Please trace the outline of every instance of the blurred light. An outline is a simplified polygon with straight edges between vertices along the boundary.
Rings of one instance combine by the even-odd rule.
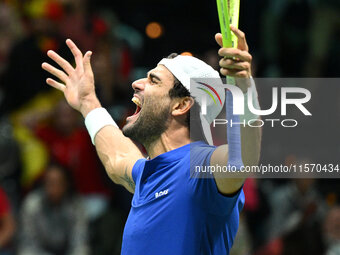
[[[148,37],[152,39],[156,39],[160,37],[163,33],[163,29],[161,24],[157,22],[150,22],[146,27],[146,34]]]
[[[194,55],[190,52],[183,52],[179,55],[186,56],[192,56]]]

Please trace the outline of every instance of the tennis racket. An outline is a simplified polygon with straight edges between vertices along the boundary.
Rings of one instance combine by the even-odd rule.
[[[233,115],[233,98],[231,92],[227,89],[226,96],[226,118],[229,124],[227,126],[227,137],[229,153],[228,161],[228,165],[232,167],[239,169],[243,166],[241,148],[241,143],[240,126],[233,123],[240,123],[239,115]],[[230,24],[237,28],[239,22],[239,18],[240,0],[217,0],[217,5],[219,20],[221,31],[222,37],[223,47],[230,48],[232,47],[237,48],[237,37],[232,33],[230,29]],[[232,77],[227,77],[227,83],[231,85],[235,85],[235,79]],[[231,127],[231,121],[233,124]]]

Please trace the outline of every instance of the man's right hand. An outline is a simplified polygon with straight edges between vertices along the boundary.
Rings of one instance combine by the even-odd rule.
[[[62,70],[60,70],[47,63],[42,63],[42,68],[58,78],[60,82],[49,78],[46,80],[47,84],[63,92],[68,103],[75,109],[81,112],[84,117],[93,109],[101,107],[100,103],[95,94],[94,77],[90,62],[92,52],[88,51],[84,56],[74,43],[69,38],[66,42],[74,57],[76,65],[75,68],[68,62],[52,50],[48,51],[48,56],[58,64]],[[108,124],[98,132],[95,138],[95,143],[96,149],[109,177],[116,183],[124,186],[129,191],[133,193],[135,188],[135,184],[132,175],[132,170],[135,162],[144,157],[139,149],[129,138],[125,137],[120,129]]]
[[[67,61],[61,57],[56,52],[49,50],[46,54],[59,65],[63,69],[60,70],[47,63],[42,63],[42,68],[58,78],[62,82],[59,82],[53,79],[49,78],[46,81],[47,84],[63,92],[67,101],[70,105],[72,107],[82,113],[84,117],[92,110],[101,106],[101,105],[95,94],[94,77],[90,61],[92,52],[88,50],[84,56],[72,40],[68,39],[67,38],[66,43],[73,55],[75,60],[76,66],[75,68]]]

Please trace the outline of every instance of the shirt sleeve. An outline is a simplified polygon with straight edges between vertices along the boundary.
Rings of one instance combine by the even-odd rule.
[[[133,167],[132,172],[132,177],[134,182],[137,183],[138,179],[140,179],[140,177],[145,165],[146,159],[142,158],[142,159],[137,160]]]
[[[203,199],[208,202],[207,207],[208,212],[213,214],[220,215],[224,215],[231,214],[232,211],[236,209],[240,212],[243,208],[244,203],[244,199],[243,186],[235,194],[229,195],[224,195],[219,192],[214,178],[205,179],[206,183],[203,184],[205,192],[207,193],[203,193]]]
[[[245,200],[242,186],[239,191],[234,194],[230,195],[224,195],[219,192],[217,186],[215,179],[212,173],[206,172],[200,173],[191,173],[190,182],[193,189],[194,194],[201,203],[203,209],[209,213],[221,216],[231,214],[233,210],[237,210],[240,212],[243,208]],[[205,148],[195,153],[193,152],[192,156],[193,160],[191,163],[191,167],[199,165],[200,166],[206,167],[210,165],[210,159],[212,154],[215,149],[213,148]]]

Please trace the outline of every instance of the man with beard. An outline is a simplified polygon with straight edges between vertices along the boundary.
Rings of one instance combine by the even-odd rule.
[[[203,141],[194,141],[190,135],[189,122],[189,112],[192,107],[200,106],[199,98],[191,94],[190,78],[214,78],[219,80],[219,74],[208,65],[194,57],[173,55],[161,61],[155,68],[148,72],[147,77],[133,82],[132,86],[134,93],[132,101],[137,105],[135,114],[127,118],[127,122],[122,131],[117,126],[98,100],[95,94],[94,80],[90,62],[92,52],[88,51],[84,56],[72,41],[68,39],[66,43],[74,55],[76,64],[75,68],[53,51],[48,51],[48,56],[58,64],[64,71],[59,70],[47,63],[43,63],[42,68],[61,79],[62,83],[49,78],[46,83],[62,91],[70,105],[84,116],[87,129],[110,178],[116,183],[122,185],[134,194],[131,210],[125,227],[122,248],[122,254],[164,255],[169,254],[228,254],[237,231],[240,211],[244,203],[244,195],[242,189],[244,179],[216,173],[207,174],[206,178],[192,178],[191,171],[193,166],[226,165],[228,160],[228,145],[216,147],[207,144],[204,139],[211,141],[211,134],[201,132]],[[221,74],[240,78],[237,85],[245,92],[251,77],[251,58],[243,32],[231,26],[238,39],[238,49],[220,48],[219,55],[223,57],[220,62]],[[260,137],[260,128],[241,127],[242,159],[245,165],[256,165],[259,157]],[[145,158],[130,138],[144,144],[149,158]],[[214,113],[211,119],[215,118],[222,108],[208,103],[208,108]],[[221,103],[224,98],[224,89],[212,88]],[[215,39],[222,48],[222,35],[217,33]],[[191,129],[201,129],[201,125],[195,125]]]

